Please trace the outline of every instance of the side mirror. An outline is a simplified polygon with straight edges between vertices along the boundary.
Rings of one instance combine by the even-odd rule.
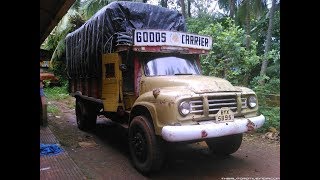
[[[127,71],[127,66],[124,64],[120,64],[120,70],[123,71]]]

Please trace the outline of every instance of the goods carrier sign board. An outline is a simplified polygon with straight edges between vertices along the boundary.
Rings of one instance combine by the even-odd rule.
[[[204,36],[182,32],[171,31],[155,30],[149,30],[143,29],[145,30],[135,30],[134,33],[134,45],[137,46],[174,46],[192,48],[206,50],[210,50],[212,46],[212,38],[207,36]]]

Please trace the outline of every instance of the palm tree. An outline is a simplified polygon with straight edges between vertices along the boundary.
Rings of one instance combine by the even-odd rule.
[[[42,45],[42,48],[56,52],[56,53],[52,54],[56,57],[53,58],[56,59],[57,52],[61,52],[63,48],[62,41],[60,40],[64,39],[68,32],[72,31],[72,27],[79,27],[78,23],[83,24],[84,20],[80,20],[81,15],[78,13],[81,6],[81,0],[76,0],[72,6],[70,8],[66,14],[52,31],[45,41]],[[77,24],[71,24],[69,19],[73,17],[72,16],[79,20],[80,21],[73,21]],[[78,18],[74,17],[78,15]]]
[[[54,61],[61,59],[61,58],[64,54],[65,50],[65,45],[64,40],[66,36],[68,33],[73,31],[81,26],[87,20],[100,9],[104,6],[108,4],[108,0],[87,0],[82,2],[81,0],[76,0],[74,4],[73,4],[68,12],[59,23],[53,32],[54,32],[54,37],[55,41],[51,43],[50,42],[47,46],[51,47],[48,49],[54,49],[54,51],[51,59],[51,63]]]
[[[69,8],[72,10],[74,10],[79,12],[79,10],[81,6],[82,3],[81,0],[75,0],[74,4]]]
[[[187,8],[188,17],[191,18],[191,0],[187,0],[187,7],[188,9]]]
[[[186,16],[185,5],[185,1],[183,0],[178,1],[180,2],[181,10],[182,10],[182,14],[185,18]]]
[[[267,8],[266,1],[268,0],[218,0],[218,3],[220,8],[230,12],[229,15],[232,19],[235,15],[235,19],[238,24],[245,24],[246,38],[246,49],[249,49],[251,44],[251,23],[252,18],[257,18],[259,19],[263,14]],[[244,78],[244,84],[248,84],[249,80],[249,74],[246,74]]]
[[[272,5],[270,9],[269,16],[269,22],[267,34],[266,40],[264,53],[264,57],[261,68],[260,75],[261,76],[263,77],[266,74],[266,71],[268,63],[267,55],[269,51],[271,44],[271,39],[273,27],[273,20],[275,9],[276,4],[276,0],[272,0]],[[265,82],[264,78],[262,78],[260,82],[261,85],[264,85]]]
[[[229,17],[234,18],[235,13],[237,6],[237,1],[239,0],[218,0],[219,8],[225,10],[225,11],[229,11]]]
[[[59,39],[60,39],[54,51],[52,56],[51,61],[55,61],[61,59],[65,52],[65,38],[68,33],[74,31],[74,30],[79,28],[81,25],[85,23],[84,17],[79,13],[75,11],[70,11],[69,13],[68,11],[68,16],[65,16],[68,18],[68,22],[67,23],[62,30],[63,31],[58,32],[59,34]],[[64,26],[59,26],[62,27]]]
[[[82,5],[80,9],[84,14],[84,15],[87,20],[91,17],[99,10],[103,7],[115,0],[85,0]]]
[[[249,49],[251,42],[250,34],[251,30],[251,26],[250,22],[252,18],[257,18],[259,19],[263,13],[267,8],[266,1],[268,0],[242,0],[239,5],[239,6],[236,17],[237,19],[240,23],[241,25],[244,21],[245,22],[246,36],[247,34],[246,43],[246,48]]]

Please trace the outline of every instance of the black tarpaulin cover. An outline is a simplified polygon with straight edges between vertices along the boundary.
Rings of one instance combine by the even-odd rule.
[[[73,32],[68,34],[66,38],[66,57],[67,61],[66,64],[69,78],[83,78],[94,77],[99,78],[101,73],[101,54],[104,53],[113,52],[116,45],[120,42],[116,40],[122,37],[122,42],[130,43],[134,29],[157,29],[179,31],[186,31],[185,21],[182,15],[178,11],[172,10],[158,6],[143,3],[131,2],[122,2],[120,1],[111,3],[100,10],[84,24],[79,28]]]

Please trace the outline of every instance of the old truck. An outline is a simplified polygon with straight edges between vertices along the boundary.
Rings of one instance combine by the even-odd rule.
[[[264,124],[265,117],[258,113],[258,102],[255,92],[245,87],[234,86],[226,80],[216,77],[209,77],[201,74],[200,61],[200,55],[207,54],[213,46],[211,37],[187,33],[184,19],[182,15],[176,11],[152,5],[132,2],[113,2],[100,10],[80,28],[66,36],[67,71],[69,79],[69,93],[76,98],[76,117],[78,127],[82,130],[90,130],[96,126],[97,115],[102,115],[121,125],[128,130],[128,140],[132,162],[135,168],[143,174],[161,169],[165,155],[163,148],[169,143],[184,142],[189,143],[205,141],[212,152],[219,155],[226,155],[236,152],[241,145],[243,133],[259,128]]]

